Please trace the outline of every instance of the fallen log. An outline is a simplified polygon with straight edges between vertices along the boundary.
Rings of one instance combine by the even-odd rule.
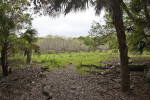
[[[145,71],[143,70],[148,69],[148,66],[146,65],[129,65],[130,72],[131,71]]]
[[[148,69],[149,67],[149,65],[129,65],[130,72],[131,71],[143,71]],[[91,65],[82,65],[81,67],[85,66],[83,67],[89,67],[90,68],[95,67],[97,69],[104,69],[102,70],[107,69],[111,68],[112,67],[108,67],[104,66],[106,67],[101,66]]]

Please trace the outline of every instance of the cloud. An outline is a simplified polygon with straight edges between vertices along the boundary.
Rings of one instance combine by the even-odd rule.
[[[56,35],[68,37],[73,37],[86,36],[88,35],[88,31],[90,30],[91,25],[93,21],[94,20],[100,22],[100,21],[104,22],[102,18],[102,17],[104,14],[103,10],[101,16],[95,16],[95,14],[93,8],[91,8],[87,10],[88,11],[82,12],[70,13],[67,15],[66,16],[62,15],[60,17],[52,18],[48,16],[43,16],[35,18],[32,23],[33,23],[33,27],[37,29],[39,33],[39,37],[44,37],[50,34],[52,35]]]

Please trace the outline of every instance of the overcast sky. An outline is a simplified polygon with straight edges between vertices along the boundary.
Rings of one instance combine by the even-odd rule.
[[[33,20],[32,24],[33,22],[33,27],[38,30],[39,35],[37,36],[42,37],[44,37],[50,34],[53,35],[55,35],[67,37],[73,37],[86,36],[88,35],[88,31],[90,30],[93,20],[95,20],[95,21],[103,23],[104,22],[103,19],[104,12],[102,11],[100,16],[95,16],[94,10],[91,8],[86,11],[82,12],[70,13],[65,16],[63,15],[60,16],[55,18],[50,18],[52,17],[46,16],[37,17]]]

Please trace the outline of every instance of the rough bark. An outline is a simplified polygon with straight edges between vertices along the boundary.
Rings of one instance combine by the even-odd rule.
[[[7,76],[9,71],[8,70],[8,62],[7,55],[7,51],[8,47],[7,49],[7,44],[6,42],[2,48],[1,53],[1,62],[3,73],[4,76]]]
[[[122,92],[128,92],[130,88],[130,74],[128,64],[128,49],[126,43],[126,39],[124,26],[122,16],[122,12],[120,7],[121,3],[121,0],[114,0],[113,3],[114,3],[112,7],[112,15],[113,23],[117,33],[117,37],[119,45],[120,58],[121,68],[121,80],[122,78],[121,86]]]
[[[27,60],[26,63],[29,64],[31,63],[31,58],[32,52],[30,51],[26,51],[27,56]]]

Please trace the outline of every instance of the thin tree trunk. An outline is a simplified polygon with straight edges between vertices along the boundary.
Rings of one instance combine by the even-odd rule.
[[[3,73],[4,76],[8,76],[8,62],[7,55],[7,51],[8,47],[7,49],[7,43],[5,43],[1,51],[1,62]]]
[[[122,12],[120,6],[121,3],[120,0],[115,0],[113,5],[115,6],[112,6],[112,10],[113,14],[112,15],[113,23],[115,27],[117,34],[118,41],[119,45],[120,58],[121,70],[121,80],[122,78],[121,86],[122,92],[125,92],[129,91],[130,87],[130,74],[128,64],[128,49],[126,43],[126,39],[124,27],[122,16]]]
[[[31,59],[32,51],[26,51],[27,56],[27,60],[26,63],[29,64],[31,63]]]

